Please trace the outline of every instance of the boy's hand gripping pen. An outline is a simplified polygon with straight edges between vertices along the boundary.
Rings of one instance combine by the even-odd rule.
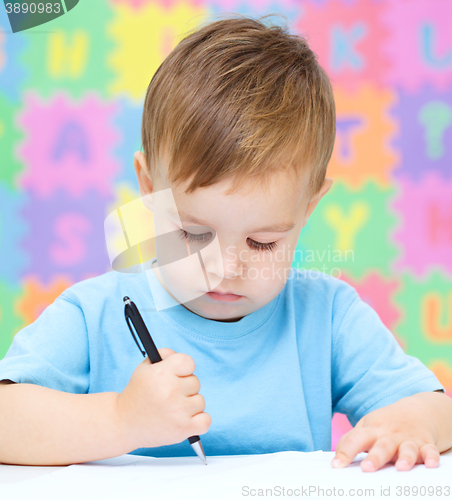
[[[140,351],[145,358],[147,352],[147,354],[151,363],[156,363],[162,360],[158,351],[142,318],[135,304],[127,296],[123,298],[125,305],[125,318],[130,331]],[[193,436],[188,438],[189,443],[195,452],[205,465],[207,465],[206,457],[199,436]],[[131,321],[144,347],[145,351],[142,350],[135,336],[130,323]]]

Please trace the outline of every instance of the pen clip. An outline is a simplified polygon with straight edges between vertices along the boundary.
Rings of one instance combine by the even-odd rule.
[[[144,358],[145,356],[146,358],[146,352],[143,350],[142,350],[134,333],[132,328],[131,323],[130,317],[126,314],[125,316],[127,324],[129,328],[131,334],[140,351]]]

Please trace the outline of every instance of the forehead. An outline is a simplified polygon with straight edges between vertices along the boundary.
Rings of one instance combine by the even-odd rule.
[[[308,191],[307,187],[310,177],[306,172],[298,173],[293,169],[286,169],[278,171],[274,171],[269,175],[261,177],[245,177],[237,179],[232,176],[228,178],[206,187],[199,187],[190,193],[186,192],[191,182],[191,178],[182,183],[169,181],[168,177],[165,172],[159,169],[159,175],[155,180],[153,189],[157,190],[171,188],[172,192],[180,199],[184,199],[211,196],[229,196],[236,199],[242,198],[252,200],[261,197],[268,199],[295,198],[297,203],[304,200]]]
[[[242,226],[248,229],[253,227],[253,232],[276,231],[284,232],[290,230],[296,221],[298,212],[304,205],[305,182],[294,175],[283,172],[277,172],[265,183],[250,183],[245,182],[237,189],[231,191],[233,180],[225,180],[208,187],[198,188],[190,194],[184,192],[186,187],[189,183],[178,185],[166,183],[172,190],[176,206],[170,204],[165,207],[166,214],[184,221],[207,226],[220,226],[228,221],[234,221],[236,227]]]
[[[236,174],[232,170],[229,176],[209,186],[199,187],[188,194],[187,190],[191,183],[195,174],[184,182],[170,182],[169,165],[166,159],[168,155],[165,153],[157,158],[153,179],[154,183],[154,190],[170,188],[179,197],[191,196],[201,191],[224,195],[240,195],[244,197],[254,198],[263,194],[267,198],[280,198],[283,192],[283,196],[292,195],[291,198],[295,197],[297,204],[305,200],[309,192],[308,186],[311,176],[308,168],[294,167],[283,161],[278,167],[273,164],[273,168],[264,163],[260,174]]]

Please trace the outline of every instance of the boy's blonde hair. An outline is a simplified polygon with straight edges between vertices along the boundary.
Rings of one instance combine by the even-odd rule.
[[[267,26],[260,21],[275,14],[261,16],[258,20],[240,14],[206,24],[181,40],[156,71],[147,89],[142,120],[142,144],[153,179],[161,173],[154,171],[161,157],[169,163],[166,175],[170,182],[181,183],[192,179],[185,192],[190,193],[199,187],[207,187],[227,178],[234,180],[228,195],[250,181],[268,181],[274,172],[292,169],[299,176],[309,170],[309,195],[317,193],[323,183],[335,140],[335,108],[333,92],[328,77],[303,37],[288,33],[287,27]]]

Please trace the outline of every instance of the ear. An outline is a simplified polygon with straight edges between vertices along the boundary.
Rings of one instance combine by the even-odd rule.
[[[303,223],[303,227],[307,222],[312,213],[322,198],[330,189],[334,182],[334,180],[330,178],[325,178],[324,182],[322,186],[319,191],[315,194],[308,204],[306,211],[304,225]]]
[[[141,195],[142,196],[153,193],[153,183],[148,173],[151,170],[149,170],[146,157],[143,152],[139,151],[134,152],[134,167],[136,174]]]

